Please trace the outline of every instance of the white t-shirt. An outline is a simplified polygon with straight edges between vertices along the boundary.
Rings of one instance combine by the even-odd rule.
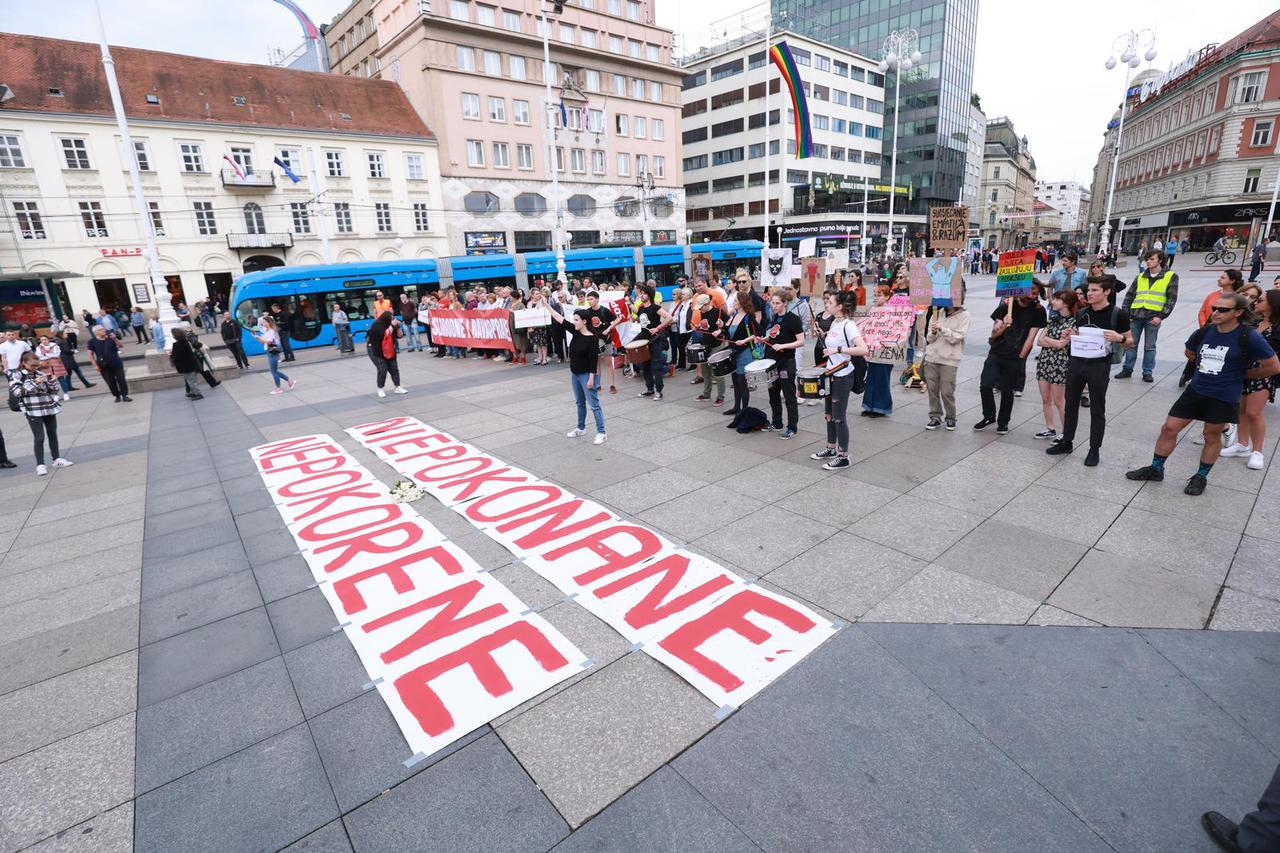
[[[846,353],[837,353],[836,349],[852,347],[860,335],[859,331],[854,321],[849,319],[834,320],[824,340],[824,351],[827,359],[828,365],[845,364],[843,368],[835,371],[834,376],[841,377],[849,375],[853,372],[854,368],[851,362],[851,357]]]
[[[27,341],[19,340],[0,342],[0,357],[3,357],[5,371],[15,371],[19,369],[22,354],[32,350]]]

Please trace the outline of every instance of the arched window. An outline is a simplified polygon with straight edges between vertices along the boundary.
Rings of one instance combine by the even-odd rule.
[[[498,212],[500,205],[498,197],[492,193],[481,191],[474,191],[467,194],[464,199],[464,206],[467,212],[475,214],[485,214]]]
[[[261,206],[253,201],[245,204],[243,209],[246,229],[249,234],[266,234],[265,220]]]
[[[517,212],[526,217],[536,216],[546,212],[548,206],[545,199],[541,194],[525,192],[515,196],[514,205]]]
[[[572,215],[579,217],[584,217],[592,215],[595,211],[596,205],[593,197],[586,194],[575,194],[570,197],[567,202],[567,208]]]

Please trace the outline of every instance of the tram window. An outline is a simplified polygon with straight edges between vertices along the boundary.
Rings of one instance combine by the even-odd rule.
[[[650,264],[645,266],[646,277],[653,279],[657,282],[658,286],[663,287],[675,285],[679,276],[685,274],[682,262],[674,264]]]
[[[621,289],[629,286],[634,278],[634,267],[617,267],[589,270],[575,270],[568,273],[570,279],[582,279],[590,278],[595,286],[610,289]]]

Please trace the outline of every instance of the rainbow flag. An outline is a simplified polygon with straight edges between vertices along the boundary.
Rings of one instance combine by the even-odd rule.
[[[806,96],[803,88],[798,66],[793,57],[786,42],[779,42],[770,49],[770,59],[777,66],[782,76],[784,83],[790,94],[796,119],[795,129],[797,160],[812,156],[812,132]]]

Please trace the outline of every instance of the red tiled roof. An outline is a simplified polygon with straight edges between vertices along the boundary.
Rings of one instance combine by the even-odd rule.
[[[230,62],[133,48],[112,46],[111,50],[126,115],[132,118],[214,123],[267,128],[298,129],[435,138],[395,82],[293,70],[264,65]],[[112,115],[112,108],[98,44],[0,32],[0,82],[12,88],[14,97],[0,105],[0,113],[18,109],[67,114]],[[147,94],[158,95],[159,104],[146,103]],[[62,96],[49,95],[49,88],[61,89]],[[236,97],[245,99],[243,107],[234,103]]]

